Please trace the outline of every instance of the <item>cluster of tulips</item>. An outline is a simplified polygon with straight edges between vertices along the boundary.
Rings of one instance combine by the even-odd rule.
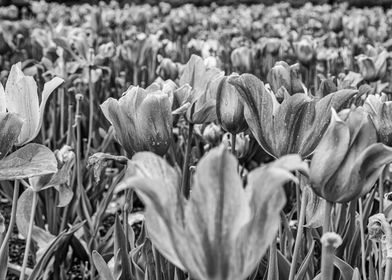
[[[25,10],[22,21],[2,20],[0,31],[0,197],[12,202],[10,214],[0,211],[0,279],[38,279],[173,280],[254,280],[259,279],[304,280],[311,279],[392,280],[392,207],[388,197],[392,158],[391,41],[390,12],[380,8],[356,9],[344,5],[305,6],[297,10],[286,4],[231,7],[196,7],[188,5],[173,9],[168,4],[120,7],[116,2],[71,6],[34,1],[31,15]],[[26,243],[22,262],[13,262],[9,255],[15,225]]]

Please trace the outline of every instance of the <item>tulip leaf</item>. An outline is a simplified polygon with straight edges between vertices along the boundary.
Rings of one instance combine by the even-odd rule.
[[[34,144],[29,144],[19,149],[2,160],[0,162],[0,180],[9,180],[27,178],[35,176],[40,176],[57,172],[57,161],[54,155],[51,150],[46,147],[42,145],[33,143]]]
[[[315,246],[315,241],[313,240],[308,252],[299,269],[296,275],[295,280],[304,280],[310,264],[313,257],[313,254]]]
[[[0,160],[4,158],[8,153],[16,142],[21,131],[23,123],[21,119],[17,115],[13,113],[0,113]]]
[[[23,236],[27,238],[30,219],[33,200],[34,191],[28,187],[21,195],[18,200],[16,216],[16,222],[19,233]],[[47,231],[35,225],[33,225],[32,239],[36,242],[39,248],[46,248],[49,242],[50,242],[56,238]]]
[[[83,225],[84,221],[73,226],[69,229],[60,233],[59,235],[54,238],[46,248],[44,253],[40,259],[39,259],[30,275],[29,280],[38,280],[42,276],[42,272],[47,268],[49,262],[57,251],[63,246],[69,242],[75,232],[79,230]]]
[[[338,257],[334,256],[334,265],[338,268],[343,279],[344,280],[352,280],[354,269],[347,263]]]
[[[308,197],[308,202],[306,206],[306,225],[307,227],[316,228],[321,227],[323,223],[324,218],[324,212],[326,200],[316,195],[310,186],[305,186],[303,190],[306,194]]]
[[[117,263],[121,264],[122,271],[121,275],[120,280],[123,280],[132,279],[131,264],[130,262],[128,253],[129,245],[126,240],[124,231],[119,220],[118,216],[117,215],[115,223],[114,236],[114,252],[119,252],[119,258],[115,261],[117,261]]]
[[[115,280],[108,266],[101,255],[96,251],[94,250],[92,254],[92,259],[93,257],[94,264],[98,272],[98,273],[102,280]]]
[[[361,280],[361,278],[360,273],[358,268],[355,268],[354,271],[353,275],[351,280]]]

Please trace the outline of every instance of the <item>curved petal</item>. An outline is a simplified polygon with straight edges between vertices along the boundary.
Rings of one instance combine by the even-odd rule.
[[[255,76],[250,74],[244,74],[239,77],[230,77],[228,82],[236,87],[237,91],[245,105],[244,112],[245,117],[251,131],[257,141],[264,151],[273,157],[277,157],[272,148],[272,143],[274,139],[273,135],[270,134],[273,129],[273,122],[274,104],[276,104],[272,96],[266,90],[262,81]]]
[[[6,111],[6,101],[4,88],[2,84],[0,82],[0,113],[5,113]]]
[[[36,83],[32,77],[26,76],[22,72],[20,63],[19,63],[12,66],[6,85],[5,94],[6,101],[8,112],[16,113],[25,121],[18,139],[18,145],[22,145],[29,141],[34,134],[39,124],[39,120],[40,116],[39,111],[39,103]]]
[[[282,157],[279,162],[258,168],[249,173],[248,178],[248,183],[245,190],[248,196],[249,204],[252,210],[252,217],[248,224],[242,228],[237,244],[237,248],[239,256],[239,263],[242,267],[242,276],[237,279],[243,279],[251,273],[254,268],[264,255],[268,247],[276,237],[277,232],[280,224],[280,212],[283,208],[286,202],[286,197],[282,187],[285,182],[296,178],[289,170],[284,167],[289,166],[296,168],[289,162],[293,160],[299,164],[297,168],[302,169],[302,162],[299,156]]]
[[[237,260],[232,257],[236,254],[234,246],[239,232],[244,225],[249,222],[250,216],[250,210],[245,193],[243,189],[242,182],[237,170],[238,163],[234,156],[222,147],[211,150],[206,156],[201,159],[196,169],[194,185],[190,198],[185,210],[185,219],[187,223],[187,231],[194,241],[198,246],[198,251],[193,252],[201,261],[206,270],[207,279],[240,279],[231,273],[236,273],[235,265]]]
[[[129,161],[124,179],[120,182],[121,188],[115,190],[117,192],[130,187],[134,188],[146,206],[146,211],[145,216],[147,229],[153,243],[157,248],[168,260],[181,269],[185,269],[183,263],[187,257],[178,253],[183,250],[177,248],[186,244],[183,226],[184,221],[183,212],[183,208],[184,200],[180,193],[179,187],[180,179],[178,172],[168,164],[165,160],[151,152],[140,152],[135,154],[131,161]]]
[[[349,148],[350,138],[350,133],[348,128],[344,121],[341,120],[334,109],[332,109],[332,117],[329,126],[319,144],[315,150],[310,167],[310,179],[312,187],[316,194],[332,202],[330,194],[338,191],[333,189],[336,186],[330,186],[328,183],[330,180],[338,170],[346,155]]]
[[[23,126],[23,122],[16,114],[12,113],[0,113],[0,160],[5,157],[15,143],[16,143],[22,127]]]
[[[128,155],[132,155],[135,151],[135,145],[132,138],[129,134],[129,130],[131,130],[134,126],[132,119],[128,118],[126,114],[123,113],[120,107],[119,101],[112,98],[108,98],[104,103],[100,105],[103,113],[107,120],[112,124],[114,128],[117,141],[120,143],[128,154]]]

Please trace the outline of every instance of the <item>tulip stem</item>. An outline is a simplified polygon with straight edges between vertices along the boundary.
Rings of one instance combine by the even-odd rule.
[[[19,190],[20,182],[19,180],[15,180],[14,185],[13,197],[12,202],[11,215],[9,225],[7,231],[0,248],[0,257],[3,253],[4,255],[5,250],[8,250],[7,246],[13,230],[14,224],[15,226],[16,217],[16,213],[18,201]]]
[[[301,202],[300,216],[299,217],[297,233],[296,238],[294,250],[292,261],[290,269],[289,280],[293,280],[295,275],[297,263],[298,261],[299,252],[301,248],[302,239],[302,235],[305,219],[306,208],[308,197],[305,191]]]
[[[235,147],[236,149],[236,135],[237,134],[233,133],[231,135],[231,149],[234,156],[237,157],[236,151]]]
[[[269,258],[268,267],[268,273],[267,280],[271,280],[275,278],[276,274],[278,273],[277,260],[277,251],[276,236],[270,246]]]
[[[194,125],[191,123],[189,123],[189,128],[188,135],[187,144],[185,152],[185,155],[183,167],[183,174],[181,188],[186,198],[188,198],[190,193],[189,178],[189,168],[190,156],[192,145],[191,147],[192,142],[193,130]]]
[[[383,172],[382,172],[379,177],[379,190],[378,188],[379,194],[379,213],[383,213],[384,209],[383,201],[384,199],[384,194],[383,177]]]
[[[34,223],[34,221],[38,199],[38,194],[35,190],[33,193],[33,198],[31,210],[31,214],[29,224],[28,233],[26,241],[26,245],[23,259],[23,263],[22,266],[19,280],[24,280],[26,268],[27,267],[28,257],[31,245],[33,227]]]
[[[86,154],[88,157],[89,153],[92,140],[93,131],[94,111],[94,85],[92,79],[92,66],[89,66],[88,70],[89,94],[89,128],[88,133],[87,150]]]
[[[363,279],[367,279],[366,274],[366,256],[365,241],[365,237],[363,219],[363,208],[362,199],[360,198],[358,199],[359,205],[359,212],[360,216],[359,218],[360,228],[361,246],[361,257],[362,267]]]
[[[325,206],[324,220],[323,225],[323,234],[327,233],[329,231],[331,220],[331,214],[333,203],[329,201],[326,201]]]

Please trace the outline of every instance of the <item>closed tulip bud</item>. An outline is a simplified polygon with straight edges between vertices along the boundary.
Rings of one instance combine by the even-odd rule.
[[[238,159],[242,159],[248,156],[251,148],[250,138],[248,134],[247,136],[246,134],[242,132],[240,133],[235,135],[236,138],[235,153]],[[229,133],[227,133],[222,137],[222,142],[226,147],[230,147],[230,149],[232,149],[231,144],[233,135]]]
[[[159,90],[156,90],[156,86],[154,85],[145,89],[138,87],[131,86],[123,95],[119,100],[110,98],[101,105],[102,110],[105,116],[114,127],[116,138],[126,151],[130,155],[140,151],[151,151],[159,155],[164,155],[167,151],[170,145],[172,136],[172,124],[171,105],[168,95]]]
[[[236,134],[246,130],[248,126],[245,119],[244,114],[244,107],[240,99],[239,93],[235,87],[227,81],[232,77],[238,77],[238,74],[233,74],[228,77],[223,77],[218,86],[216,95],[217,97],[216,107],[217,117],[219,123],[223,128],[225,130],[231,133]]]
[[[178,75],[178,69],[176,63],[174,63],[171,59],[167,58],[162,58],[158,67],[156,71],[157,75],[161,77],[164,80],[173,80],[177,79]]]
[[[303,89],[301,85],[301,81],[296,74],[297,69],[296,65],[289,66],[286,62],[280,61],[274,64],[276,65],[269,71],[267,79],[274,93],[277,94],[278,91],[282,86],[286,88],[287,92],[291,95],[298,93],[303,92]]]
[[[300,41],[294,43],[294,50],[297,57],[299,61],[303,64],[307,66],[311,64],[315,58],[316,54],[315,46],[311,38],[307,37],[303,37]]]
[[[365,80],[370,82],[378,80],[384,77],[386,73],[387,67],[387,60],[390,54],[386,51],[382,51],[382,52],[373,56],[367,56],[363,54],[359,55],[357,58],[358,65],[362,76]]]
[[[392,161],[392,149],[380,143],[377,143],[376,130],[368,115],[364,109],[360,107],[352,110],[346,109],[337,114],[332,108],[332,119],[324,135],[315,151],[311,162],[310,173],[310,179],[312,187],[316,194],[331,202],[344,203],[358,198],[367,193],[372,187],[381,173],[385,165]]]
[[[373,123],[376,129],[378,137],[378,141],[388,146],[392,146],[392,101],[383,102],[381,97],[373,95],[369,95],[366,100],[363,107],[368,112]]]

